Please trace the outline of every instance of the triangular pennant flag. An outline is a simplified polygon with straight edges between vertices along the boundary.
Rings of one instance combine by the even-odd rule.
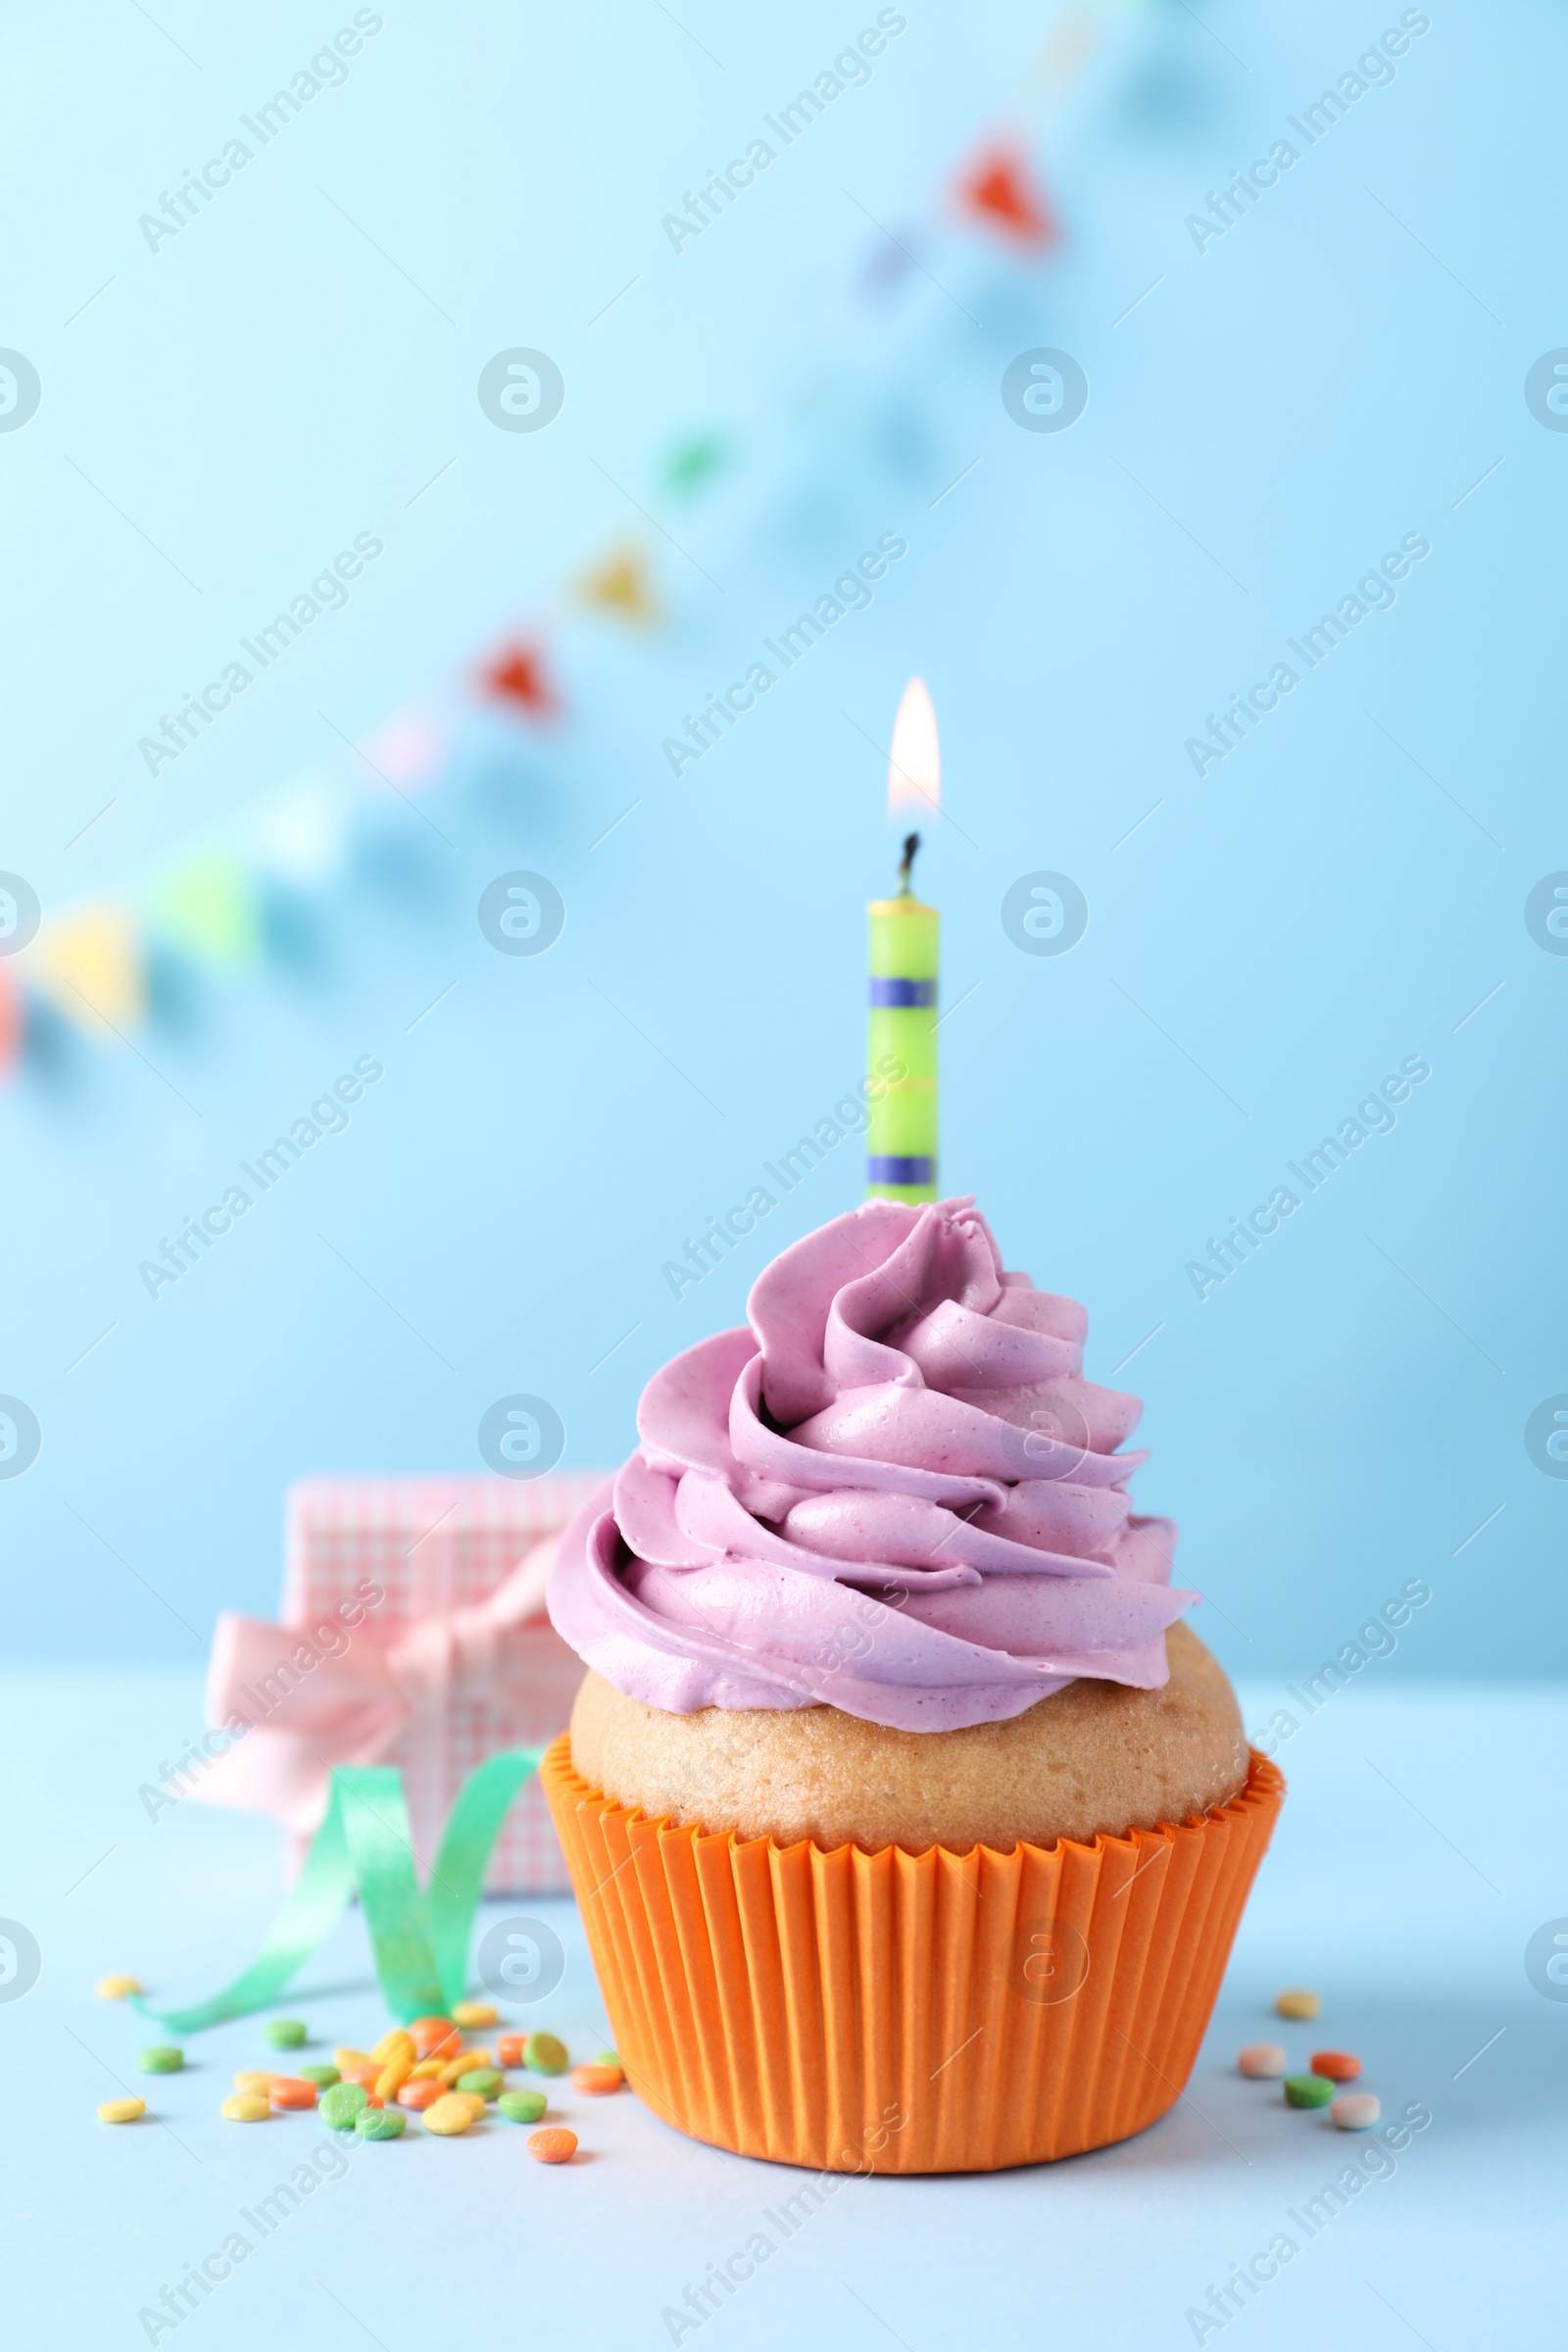
[[[555,715],[561,706],[544,673],[538,649],[516,641],[508,647],[482,672],[482,684],[491,696],[541,719]]]
[[[398,787],[427,785],[437,776],[446,756],[448,744],[446,728],[429,713],[414,710],[404,712],[371,734],[360,748],[361,758],[387,782]]]
[[[145,1011],[144,966],[135,927],[127,911],[112,905],[92,906],[45,926],[29,956],[29,968],[39,990],[68,1019],[93,1036],[99,1036],[105,1023],[117,1030],[139,1023]]]
[[[302,888],[321,888],[337,879],[345,864],[348,845],[348,788],[325,772],[308,771],[261,804],[248,817],[241,836],[256,865],[265,873]]]
[[[148,911],[151,922],[160,935],[200,961],[220,968],[242,963],[254,956],[259,944],[256,894],[244,865],[231,852],[214,851],[191,858],[164,878],[151,893]]]
[[[666,492],[679,497],[690,496],[728,466],[731,456],[730,444],[716,431],[689,436],[671,452],[662,469],[661,485]]]
[[[649,582],[647,559],[642,549],[626,547],[578,579],[577,593],[581,601],[592,609],[603,610],[639,624],[649,624],[661,618],[661,609]]]
[[[959,208],[986,226],[1004,230],[1013,241],[1040,250],[1056,243],[1060,231],[1024,159],[1014,151],[998,147],[985,153],[957,184]]]

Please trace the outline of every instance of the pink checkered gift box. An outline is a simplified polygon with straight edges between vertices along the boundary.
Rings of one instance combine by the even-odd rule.
[[[380,1640],[401,1628],[483,1603],[536,1544],[558,1534],[605,1476],[604,1472],[560,1473],[528,1481],[482,1477],[421,1478],[318,1476],[296,1484],[288,1493],[282,1623],[291,1628],[310,1627],[371,1579],[386,1594],[368,1616]],[[416,1855],[427,1869],[454,1796],[474,1766],[503,1747],[544,1745],[565,1727],[584,1666],[543,1617],[510,1635],[522,1666],[501,1695],[453,1692],[439,1710],[423,1709],[406,1726],[385,1759],[403,1768]],[[486,1884],[491,1894],[569,1893],[569,1880],[536,1777],[518,1792],[494,1848]]]

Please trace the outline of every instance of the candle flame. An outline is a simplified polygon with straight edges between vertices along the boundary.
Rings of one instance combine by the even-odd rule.
[[[890,816],[906,809],[920,809],[934,816],[940,800],[940,755],[937,723],[929,692],[920,676],[913,676],[907,684],[897,712],[890,755],[887,807]]]

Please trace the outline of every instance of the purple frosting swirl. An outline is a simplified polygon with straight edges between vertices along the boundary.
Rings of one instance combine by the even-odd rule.
[[[679,1354],[647,1385],[638,1413],[639,1448],[564,1536],[548,1592],[553,1624],[588,1664],[625,1694],[667,1712],[828,1704],[892,1728],[933,1732],[1008,1718],[1084,1675],[1150,1690],[1167,1680],[1163,1630],[1199,1595],[1170,1588],[1174,1525],[1132,1515],[1125,1483],[1147,1455],[1115,1451],[1138,1423],[1140,1401],[1081,1379],[1085,1310],[1004,1269],[989,1227],[967,1198],[920,1207],[873,1200],[788,1248],[759,1278],[748,1302],[750,1328],[723,1332]]]

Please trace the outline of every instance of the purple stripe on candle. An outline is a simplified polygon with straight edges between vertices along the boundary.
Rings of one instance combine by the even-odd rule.
[[[914,979],[884,977],[872,977],[869,982],[869,1002],[871,1005],[906,1008],[933,1006],[936,1001],[937,983],[931,978]]]
[[[866,1179],[868,1183],[922,1185],[935,1183],[935,1158],[927,1155],[873,1154],[867,1154]]]

